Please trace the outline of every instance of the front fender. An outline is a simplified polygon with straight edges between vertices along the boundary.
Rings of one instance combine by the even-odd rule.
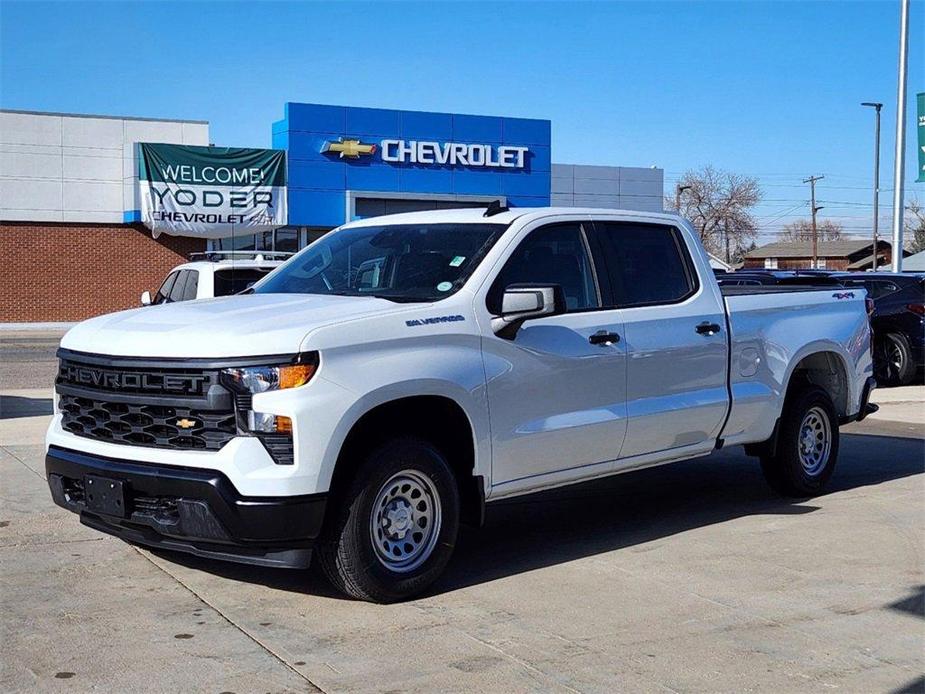
[[[335,425],[326,432],[324,450],[317,462],[317,482],[319,489],[329,489],[338,457],[350,431],[364,415],[381,405],[405,398],[420,396],[434,396],[449,399],[460,407],[469,422],[473,434],[474,474],[483,476],[486,484],[490,484],[491,458],[489,423],[484,368],[482,363],[480,336],[449,334],[365,344],[361,348],[353,347],[329,350],[322,353],[323,367],[319,375],[341,390],[350,394],[349,402],[338,412]]]

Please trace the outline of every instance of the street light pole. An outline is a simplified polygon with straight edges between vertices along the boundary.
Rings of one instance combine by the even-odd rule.
[[[894,160],[892,235],[892,270],[897,273],[902,271],[904,206],[903,197],[905,154],[905,133],[908,33],[909,0],[901,0],[901,13],[900,24],[896,134]]]
[[[878,235],[879,213],[879,192],[880,176],[879,172],[880,158],[880,136],[881,114],[882,103],[872,102],[864,102],[860,105],[874,108],[876,112],[875,121],[875,139],[873,191],[873,260],[872,269],[876,272],[878,265]]]

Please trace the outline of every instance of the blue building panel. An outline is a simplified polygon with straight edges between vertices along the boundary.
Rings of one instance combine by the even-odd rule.
[[[511,196],[507,197],[507,204],[512,207],[541,207],[550,205],[550,197],[548,196]]]
[[[526,157],[528,170],[532,172],[551,172],[551,151],[549,146],[537,145],[530,145],[529,150]]]
[[[345,131],[356,136],[396,138],[400,136],[400,111],[379,109],[347,107],[346,112],[346,124]]]
[[[458,194],[487,195],[500,195],[502,191],[501,183],[502,175],[493,170],[458,170],[453,172],[454,184],[454,192]]]
[[[335,162],[344,161],[340,157],[322,151],[326,142],[338,140],[340,136],[336,133],[318,133],[299,131],[289,131],[289,145],[287,153],[288,160],[303,160],[323,162]]]
[[[400,187],[400,169],[396,167],[385,166],[380,164],[363,166],[352,164],[345,164],[346,174],[346,189],[358,191],[398,191]]]
[[[409,166],[401,168],[400,192],[451,194],[457,192],[454,188],[454,172],[449,169],[430,170],[418,167]]]
[[[338,162],[294,160],[289,163],[288,180],[290,188],[324,190],[345,190],[347,186],[347,168],[345,164]]]
[[[288,121],[290,130],[304,131],[342,133],[346,128],[346,118],[347,106],[336,106],[295,103],[290,102],[286,104],[286,121]]]
[[[405,139],[423,139],[445,141],[450,141],[453,137],[453,114],[422,112],[401,112],[401,136]]]
[[[480,196],[505,195],[511,205],[548,205],[550,194],[550,122],[544,120],[287,103],[284,118],[272,125],[273,146],[286,149],[289,172],[289,224],[317,227],[335,226],[345,222],[346,191],[362,198],[363,193],[394,193],[413,201],[415,194],[455,196],[476,195]],[[516,151],[498,148],[526,147],[520,167]],[[403,161],[389,161],[397,157],[400,147],[395,141],[400,141]],[[411,161],[420,153],[430,162]],[[418,149],[418,143],[427,143],[425,151]],[[498,166],[499,160],[514,166]],[[479,165],[487,159],[493,165]]]
[[[506,118],[502,118],[502,143],[507,144],[534,145],[545,146],[548,150],[551,139],[551,122],[547,120]]]
[[[288,192],[289,224],[308,225],[320,227],[334,227],[345,223],[346,195],[344,191],[324,191],[295,189],[290,188]],[[307,221],[292,221],[294,220],[309,220]]]
[[[502,143],[502,118],[498,117],[463,115],[453,115],[453,137],[455,141],[466,142]]]

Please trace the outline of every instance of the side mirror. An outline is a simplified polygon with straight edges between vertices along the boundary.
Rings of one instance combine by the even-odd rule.
[[[152,299],[150,291],[146,290],[141,294],[140,301],[142,306],[148,306],[152,304]]]
[[[501,316],[492,319],[492,326],[495,333],[504,339],[513,339],[523,323],[530,319],[559,314],[567,311],[564,293],[560,285],[519,284],[507,286],[501,299]]]

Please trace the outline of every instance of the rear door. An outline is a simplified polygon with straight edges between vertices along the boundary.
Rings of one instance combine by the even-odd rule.
[[[666,459],[674,452],[685,454],[711,449],[727,412],[727,365],[728,353],[725,316],[720,297],[713,287],[702,285],[681,231],[674,226],[626,221],[597,221],[594,226],[596,239],[602,248],[615,305],[621,310],[627,354],[627,432],[621,458],[668,452]]]

